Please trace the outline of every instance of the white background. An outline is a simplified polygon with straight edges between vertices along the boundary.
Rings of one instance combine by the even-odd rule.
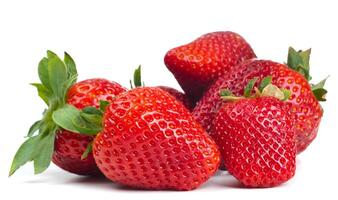
[[[337,28],[338,8],[333,1],[241,1],[237,0],[225,1],[144,1],[98,1],[82,1],[59,0],[54,2],[45,0],[4,1],[0,0],[0,99],[1,103],[0,176],[0,199],[76,199],[207,199],[217,198],[232,199],[293,199],[300,198],[304,199],[325,197],[338,198],[337,185],[338,176],[337,147],[338,138],[337,127],[337,93],[334,85],[338,86],[337,75],[338,33]],[[312,47],[312,74],[315,82],[331,74],[326,86],[329,90],[328,101],[323,104],[325,111],[318,137],[307,150],[297,158],[297,172],[294,178],[284,185],[269,189],[248,189],[238,188],[237,182],[229,175],[224,173],[214,177],[197,190],[188,192],[143,191],[124,188],[104,179],[84,178],[64,172],[52,165],[44,174],[34,176],[31,164],[21,168],[12,178],[7,178],[11,160],[32,122],[39,118],[44,106],[42,102],[37,96],[35,89],[27,83],[38,81],[37,64],[48,48],[60,54],[66,51],[72,55],[77,63],[80,79],[96,77],[104,77],[118,82],[128,87],[128,81],[134,68],[139,64],[143,65],[144,79],[147,85],[167,85],[179,88],[173,77],[167,70],[163,63],[163,58],[167,50],[178,45],[186,43],[205,33],[219,30],[230,30],[240,33],[252,46],[259,57],[281,62],[285,61],[288,46],[293,45],[296,49]]]

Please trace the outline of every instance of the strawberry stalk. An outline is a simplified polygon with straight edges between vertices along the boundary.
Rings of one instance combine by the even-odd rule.
[[[287,66],[292,69],[302,74],[306,79],[306,80],[310,81],[312,78],[310,74],[310,59],[311,49],[310,49],[303,51],[302,50],[296,51],[294,48],[290,47],[289,48],[287,62]],[[325,96],[327,94],[327,90],[324,87],[328,77],[316,84],[312,84],[310,83],[312,91],[314,95],[318,101],[326,101]]]
[[[9,173],[9,176],[13,175],[18,168],[30,161],[34,161],[34,170],[35,174],[41,173],[47,169],[51,161],[54,149],[54,143],[56,132],[60,127],[54,122],[53,117],[54,112],[66,104],[66,96],[68,89],[77,81],[77,72],[75,63],[71,57],[65,52],[63,61],[54,53],[51,51],[47,51],[47,57],[42,58],[38,66],[38,72],[41,83],[31,83],[36,88],[41,99],[45,102],[48,107],[43,113],[42,119],[35,122],[30,128],[28,132],[26,141],[20,146],[15,155],[12,162]]]

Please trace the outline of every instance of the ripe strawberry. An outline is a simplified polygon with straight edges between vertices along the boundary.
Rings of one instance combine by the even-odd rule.
[[[195,102],[203,95],[204,91],[222,75],[226,73],[235,65],[247,59],[254,58],[256,57],[249,44],[239,35],[235,33],[227,31],[228,32],[215,32],[206,34],[202,36],[190,43],[170,50],[165,56],[164,60],[167,67],[173,74],[185,92],[191,100]]]
[[[94,157],[98,166],[104,175],[112,181],[133,187],[152,189],[161,189],[190,190],[196,188],[207,180],[217,170],[219,163],[219,152],[214,142],[196,121],[183,105],[177,101],[169,94],[158,88],[138,87],[119,96],[108,106],[104,114],[103,129],[97,136],[94,141],[93,146]]]
[[[256,98],[242,99],[227,103],[221,108],[217,114],[214,122],[215,126],[212,135],[219,147],[225,166],[230,173],[247,187],[269,187],[276,186],[285,182],[294,176],[296,167],[296,148],[294,138],[294,127],[292,118],[291,118],[288,105],[274,97],[260,97]]]
[[[83,135],[65,130],[62,129],[57,132],[54,145],[54,152],[52,160],[56,165],[65,170],[80,175],[91,175],[98,174],[99,172],[91,152],[88,155],[85,159],[82,156],[88,145],[94,140],[94,136]],[[117,83],[102,79],[95,78],[97,79],[89,79],[76,83],[69,89],[67,97],[67,103],[72,105],[79,109],[82,109],[89,106],[93,106],[99,109],[99,103],[101,100],[110,102],[118,95],[126,91],[127,90]]]
[[[248,81],[254,77],[258,77],[260,81],[263,77],[271,75],[272,77],[272,83],[279,87],[283,87],[293,92],[287,102],[291,105],[291,109],[295,119],[296,139],[297,149],[298,153],[302,152],[313,140],[316,137],[321,117],[322,117],[323,111],[318,101],[325,100],[323,96],[327,92],[323,88],[325,80],[316,85],[309,85],[308,81],[301,73],[289,68],[285,65],[266,60],[248,60],[238,65],[232,69],[226,74],[219,78],[208,90],[197,104],[193,111],[193,115],[202,125],[207,131],[210,131],[212,127],[212,123],[215,115],[224,102],[220,99],[220,90],[223,88],[227,88],[236,95],[242,94],[244,87]],[[299,66],[306,66],[301,68],[308,74],[309,68],[309,51],[296,53],[292,48],[290,48],[288,65]],[[298,57],[298,63],[294,62],[292,65],[291,57]]]
[[[161,89],[173,96],[176,100],[183,104],[188,110],[192,110],[193,106],[189,99],[188,98],[185,94],[171,87],[165,86],[157,86],[157,88]]]
[[[80,175],[95,175],[100,173],[95,163],[92,153],[89,153],[85,159],[82,159],[82,156],[86,150],[88,146],[95,138],[92,136],[83,135],[61,129],[57,131],[55,138],[54,146],[54,150],[52,160],[54,164],[66,171]]]
[[[183,104],[187,109],[191,111],[193,108],[193,106],[191,102],[187,96],[183,93],[171,87],[165,86],[155,86],[165,91],[171,95],[177,100]],[[144,86],[144,82],[142,82],[141,70],[141,66],[140,66],[136,69],[135,69],[133,77],[133,81],[130,80],[131,88],[139,87]]]
[[[57,55],[48,50],[47,56],[40,61],[38,69],[41,83],[32,84],[37,88],[39,95],[49,107],[43,114],[42,119],[34,123],[30,129],[28,134],[28,138],[19,148],[13,160],[10,172],[10,176],[21,166],[30,161],[34,161],[34,167],[35,173],[41,173],[48,168],[51,160],[59,167],[70,172],[82,175],[86,175],[97,174],[99,171],[96,166],[95,162],[91,153],[85,149],[89,146],[94,137],[70,132],[62,129],[56,124],[54,114],[68,103],[73,105],[80,109],[89,106],[99,107],[99,100],[111,101],[117,95],[125,91],[119,84],[102,79],[90,79],[75,84],[77,76],[77,72],[75,64],[72,58],[66,52],[63,62]],[[64,121],[71,121],[67,118],[60,118]]]

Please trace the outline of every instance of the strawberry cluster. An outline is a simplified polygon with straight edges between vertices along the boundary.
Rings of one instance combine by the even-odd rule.
[[[77,69],[74,61],[66,52],[63,60],[51,51],[39,62],[38,73],[41,82],[31,84],[37,88],[38,94],[47,106],[41,119],[35,122],[29,130],[26,141],[21,145],[14,157],[10,170],[10,176],[21,166],[33,160],[35,173],[41,173],[47,169],[51,162],[66,171],[80,175],[95,176],[102,174],[113,182],[136,188],[163,190],[191,190],[197,188],[213,176],[220,167],[224,167],[246,187],[271,187],[279,185],[291,179],[295,175],[297,154],[304,151],[316,137],[323,111],[318,101],[325,101],[324,80],[317,84],[309,84],[311,79],[309,66],[310,50],[297,51],[290,47],[287,62],[282,64],[268,60],[258,59],[249,44],[238,34],[231,32],[216,32],[206,34],[188,44],[171,49],[165,56],[164,61],[167,67],[174,75],[184,92],[165,86],[147,87],[141,79],[141,67],[135,70],[130,90],[115,82],[100,78],[89,79],[77,82]]]

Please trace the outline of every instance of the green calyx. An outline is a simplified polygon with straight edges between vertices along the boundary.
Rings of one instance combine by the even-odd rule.
[[[59,127],[53,120],[53,112],[66,105],[66,95],[69,88],[77,81],[77,72],[75,63],[71,57],[65,52],[63,62],[56,54],[51,51],[47,51],[47,57],[42,58],[38,66],[38,72],[41,83],[31,83],[36,88],[41,99],[45,102],[48,107],[43,113],[42,118],[34,123],[30,128],[28,132],[26,141],[21,145],[15,155],[10,168],[9,177],[21,166],[30,161],[34,161],[34,170],[35,174],[41,173],[47,169],[50,164],[54,149],[55,134]]]
[[[319,82],[320,83],[314,84],[310,84],[311,86],[312,91],[314,95],[318,101],[326,101],[326,98],[325,97],[327,93],[327,91],[324,87],[327,79],[328,79],[329,75],[328,77]]]
[[[86,135],[93,136],[97,134],[102,130],[103,126],[102,124],[103,120],[103,115],[106,108],[110,103],[106,101],[100,101],[100,109],[91,106],[83,108],[84,109],[80,110],[71,105],[67,104],[55,111],[52,116],[55,123],[59,126],[69,131]]]
[[[221,90],[220,95],[223,100],[230,101],[234,101],[247,98],[255,98],[265,96],[271,96],[279,99],[283,101],[286,101],[291,96],[291,92],[287,89],[279,88],[271,83],[272,79],[272,76],[268,76],[264,78],[263,78],[258,87],[255,87],[256,83],[257,83],[258,77],[255,77],[249,81],[247,85],[244,89],[244,93],[243,96],[235,96],[230,90],[226,89]]]
[[[145,83],[144,85],[144,82],[142,82],[141,71],[141,65],[139,65],[138,68],[135,69],[133,76],[133,80],[130,80],[130,85],[131,89],[138,87],[144,87]]]
[[[94,107],[89,106],[84,108],[80,110],[71,105],[67,104],[60,108],[55,111],[52,116],[54,122],[60,127],[64,129],[72,132],[90,136],[94,136],[98,134],[102,130],[103,126],[103,115],[106,108],[109,104],[109,102],[100,100],[100,104],[99,109]],[[88,144],[88,145],[85,151],[81,157],[81,159],[85,159],[92,150],[92,142]]]
[[[300,73],[305,77],[307,81],[310,81],[312,78],[310,74],[310,59],[311,49],[310,49],[303,51],[302,50],[296,51],[294,48],[290,47],[289,48],[287,62],[287,66],[292,69]],[[310,84],[312,88],[312,91],[314,95],[318,101],[326,101],[325,96],[327,94],[327,90],[323,88],[328,77],[316,84]]]

